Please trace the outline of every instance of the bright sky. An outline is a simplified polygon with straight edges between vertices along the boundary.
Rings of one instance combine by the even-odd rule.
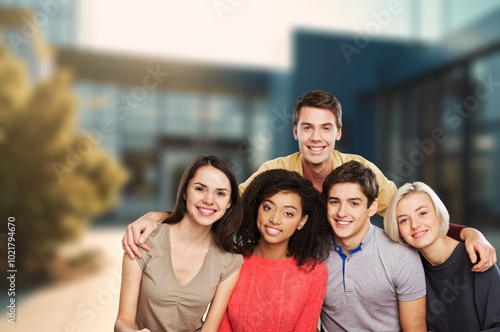
[[[377,37],[388,36],[398,38],[416,37],[434,39],[443,32],[441,9],[451,0],[423,0],[417,3],[413,0],[379,0],[361,1],[327,0],[208,0],[186,1],[146,0],[140,2],[133,0],[87,0],[80,2],[80,30],[79,44],[90,48],[139,55],[149,55],[198,61],[281,69],[288,69],[291,64],[292,33],[296,27],[305,27],[319,31],[361,32],[378,25],[379,29],[372,35]],[[425,25],[421,22],[417,31],[413,24],[419,10],[425,13]]]

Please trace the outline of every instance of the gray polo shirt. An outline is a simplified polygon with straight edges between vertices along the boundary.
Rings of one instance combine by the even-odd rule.
[[[325,331],[401,331],[398,302],[416,300],[426,295],[425,275],[418,252],[413,249],[394,242],[387,237],[383,230],[371,224],[370,229],[358,248],[351,251],[351,255],[345,255],[340,247],[333,244],[331,253],[325,262],[328,266],[329,272],[326,294],[321,315],[322,326]]]

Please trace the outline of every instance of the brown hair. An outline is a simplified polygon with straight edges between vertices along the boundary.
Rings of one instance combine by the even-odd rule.
[[[317,90],[307,92],[298,98],[296,104],[295,104],[292,118],[293,126],[297,126],[300,114],[301,109],[304,107],[311,107],[330,110],[336,116],[337,122],[337,128],[340,129],[342,128],[342,110],[340,102],[336,97],[331,94],[324,91]]]
[[[379,187],[376,176],[372,170],[361,163],[357,161],[352,160],[334,169],[325,179],[322,190],[323,199],[327,200],[331,187],[338,183],[358,183],[363,193],[367,198],[367,207],[369,207],[375,200],[378,196]]]
[[[211,155],[200,155],[191,163],[185,171],[182,177],[178,188],[175,206],[171,214],[164,222],[170,224],[174,224],[180,222],[183,218],[187,211],[185,196],[189,181],[194,177],[198,169],[204,166],[211,166],[223,172],[229,180],[231,189],[231,198],[230,196],[231,205],[226,211],[224,215],[212,225],[211,230],[214,234],[214,239],[218,246],[227,251],[231,252],[235,250],[234,246],[233,237],[239,227],[240,227],[243,215],[243,210],[239,193],[237,181],[229,163],[217,156]]]

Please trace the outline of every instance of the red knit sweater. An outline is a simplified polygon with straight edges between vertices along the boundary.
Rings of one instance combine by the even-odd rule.
[[[328,275],[327,266],[322,262],[317,264],[313,271],[308,272],[298,269],[295,259],[275,260],[266,259],[254,255],[245,258],[238,282],[230,299],[226,313],[223,318],[219,332],[234,331],[239,332],[246,331],[271,332],[275,331],[286,332],[292,331],[301,332],[316,331],[319,317],[325,294]]]

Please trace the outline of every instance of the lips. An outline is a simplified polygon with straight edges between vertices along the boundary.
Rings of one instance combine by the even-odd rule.
[[[427,232],[427,230],[422,230],[424,231],[419,231],[413,234],[412,235],[413,238],[417,239],[423,237]]]
[[[311,152],[315,153],[319,153],[323,151],[325,147],[323,146],[308,146],[308,148]]]
[[[281,233],[281,229],[280,231],[279,229],[267,226],[265,226],[266,233],[270,235],[279,235],[277,234]]]
[[[214,214],[216,210],[212,209],[205,208],[201,207],[199,207],[197,208],[199,212],[203,215],[208,216],[210,216]]]
[[[335,219],[335,221],[338,227],[343,228],[345,228],[349,226],[352,222],[350,221],[339,220]]]

